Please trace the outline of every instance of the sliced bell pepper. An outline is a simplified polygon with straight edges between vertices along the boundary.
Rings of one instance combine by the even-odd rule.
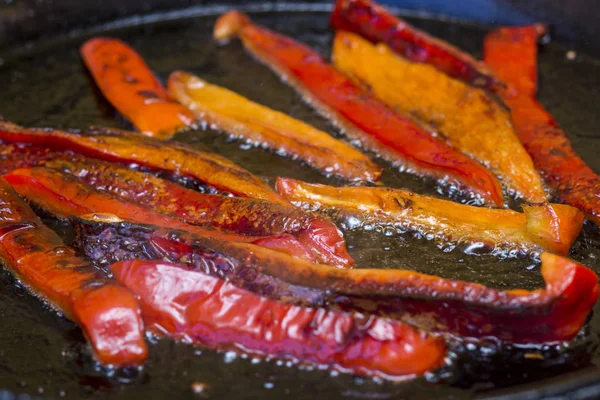
[[[261,356],[273,356],[308,361],[359,374],[395,379],[417,376],[442,365],[446,352],[443,342],[438,338],[422,333],[401,322],[362,314],[301,307],[277,302],[239,288],[223,280],[173,264],[157,261],[132,260],[118,263],[110,266],[115,278],[136,293],[142,302],[144,319],[148,327],[159,334],[171,336],[199,345],[222,349],[234,349]]]
[[[58,311],[77,323],[84,331],[93,348],[96,359],[103,364],[118,366],[142,364],[147,355],[147,350],[138,302],[132,293],[101,271],[95,268],[86,260],[77,256],[72,248],[66,246],[57,234],[45,226],[28,205],[23,202],[5,180],[0,177],[0,259],[4,267],[11,271],[35,295],[48,302]]]
[[[373,43],[385,43],[393,50],[399,54],[415,62],[428,63],[450,76],[464,81],[472,85],[482,87],[492,91],[503,86],[502,82],[482,63],[463,51],[414,27],[371,0],[337,0],[331,18],[331,24],[334,29],[353,32],[362,36]]]
[[[282,113],[256,103],[227,89],[209,83],[193,75],[178,71],[170,75],[168,85],[170,93],[181,103],[189,108],[200,121],[215,126],[231,135],[274,150],[278,153],[295,157],[318,169],[328,175],[335,175],[351,181],[361,181],[376,182],[381,174],[381,168],[360,152],[349,145],[303,122],[290,117]]]
[[[225,240],[251,242],[261,239],[260,237],[243,235],[192,225],[181,220],[152,210],[134,203],[117,199],[78,181],[74,178],[65,174],[42,167],[14,170],[3,176],[19,194],[40,208],[59,218],[67,218],[71,216],[79,216],[97,213],[102,214],[111,214],[128,221],[187,231],[203,236],[218,238]],[[278,238],[271,236],[269,241],[262,241],[258,243],[272,246],[276,249],[284,248],[287,253],[295,256],[313,261],[315,259],[310,249],[299,241],[290,235],[284,234]],[[285,244],[278,244],[278,240],[283,240]]]
[[[406,190],[380,187],[333,187],[324,185],[307,183],[288,178],[278,178],[276,188],[281,195],[293,203],[311,208],[315,211],[335,212],[340,218],[364,221],[367,218],[375,223],[394,225],[399,224],[405,228],[426,234],[431,233],[440,239],[471,243],[483,243],[489,247],[497,249],[516,249],[523,252],[546,251],[566,256],[582,228],[584,216],[578,209],[567,205],[543,203],[523,205],[523,213],[505,209],[493,209],[460,204],[454,202],[417,194]]]
[[[595,224],[600,225],[600,177],[578,156],[567,135],[554,119],[535,98],[537,87],[537,39],[544,31],[543,26],[534,25],[526,27],[506,27],[495,30],[486,36],[484,44],[485,61],[509,87],[498,92],[503,101],[510,107],[513,124],[521,141],[533,160],[534,164],[550,189],[559,201],[569,204],[582,210]]]
[[[137,258],[166,260],[219,277],[224,277],[235,285],[274,299],[314,307],[335,305],[350,310],[362,310],[409,321],[429,330],[476,338],[495,337],[509,343],[540,343],[569,340],[581,330],[598,297],[598,277],[593,271],[571,260],[548,253],[541,253],[541,272],[546,284],[545,288],[532,291],[517,289],[504,291],[469,282],[452,280],[407,270],[391,269],[341,269],[307,262],[285,254],[246,243],[227,242],[216,239],[199,237],[188,233],[161,230],[146,226],[133,226],[127,223],[80,221],[77,225],[80,233],[75,243],[80,250],[111,262]],[[97,249],[111,249],[106,256],[99,255]]]
[[[139,54],[125,43],[117,39],[102,37],[97,37],[86,41],[80,50],[84,62],[91,73],[96,83],[108,101],[136,127],[142,134],[160,139],[169,139],[177,132],[186,127],[194,124],[195,119],[192,113],[186,108],[174,101],[160,82],[152,72]]]
[[[439,71],[430,65],[411,62],[395,54],[384,44],[373,45],[355,34],[339,31],[334,39],[333,56],[335,66],[359,83],[370,89],[373,94],[402,114],[411,116],[425,123],[431,124],[436,132],[448,139],[453,146],[484,164],[502,180],[503,184],[518,196],[529,202],[539,203],[548,201],[542,182],[529,155],[521,143],[510,122],[510,113],[483,90],[474,88]]]
[[[363,146],[375,151],[392,163],[405,165],[414,172],[444,180],[481,197],[483,201],[502,206],[503,200],[500,184],[493,174],[475,161],[434,137],[411,120],[403,117],[365,91],[328,63],[314,50],[287,37],[275,33],[252,23],[246,15],[236,11],[232,11],[220,17],[215,26],[214,38],[225,39],[237,36],[241,38],[247,50],[272,69],[307,98],[311,104],[326,117],[337,123],[351,138],[359,140]]]
[[[240,196],[258,198],[286,205],[290,205],[275,193],[270,187],[257,177],[225,158],[213,153],[199,151],[193,148],[173,143],[166,143],[148,138],[136,137],[125,131],[91,132],[87,135],[75,132],[70,132],[51,129],[27,129],[6,121],[0,121],[0,141],[7,143],[29,144],[46,147],[54,151],[75,153],[94,158],[126,164],[136,164],[152,170],[190,177],[220,189]]]
[[[274,242],[272,238],[261,239],[259,243],[266,247],[280,246],[283,251],[287,246],[282,237],[277,235],[288,234],[292,235],[309,249],[318,262],[343,267],[350,267],[354,262],[347,252],[342,233],[332,222],[321,216],[311,215],[295,207],[285,206],[262,200],[245,198],[203,194],[149,174],[98,161],[88,162],[84,161],[74,162],[64,160],[48,161],[45,166],[76,177],[81,181],[97,189],[124,200],[179,219],[193,225],[210,226],[243,235],[264,236],[276,236]]]

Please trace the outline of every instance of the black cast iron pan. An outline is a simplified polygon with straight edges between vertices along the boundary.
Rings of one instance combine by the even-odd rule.
[[[598,309],[584,329],[573,342],[532,349],[512,348],[490,340],[479,343],[452,343],[451,364],[423,379],[397,384],[320,371],[195,348],[163,339],[152,344],[148,363],[143,370],[105,371],[93,364],[84,339],[75,325],[56,315],[18,286],[7,272],[0,271],[0,399],[29,398],[51,399],[66,398],[128,399],[197,398],[234,399],[271,398],[310,399],[321,398],[406,399],[521,398],[594,398],[600,394],[599,346],[600,316]],[[10,120],[29,126],[46,126],[82,128],[91,125],[130,127],[98,93],[78,57],[78,46],[89,37],[98,34],[120,37],[137,49],[162,79],[175,69],[187,70],[310,123],[335,135],[336,131],[266,68],[254,62],[238,43],[219,48],[210,39],[211,26],[223,7],[215,4],[151,13],[142,6],[153,3],[157,10],[169,7],[165,2],[119,2],[80,4],[56,0],[59,13],[45,2],[37,4],[22,2],[0,6],[0,40],[5,46],[0,55],[0,113]],[[360,229],[346,233],[351,252],[360,267],[405,267],[446,277],[475,281],[499,288],[536,288],[542,284],[538,263],[530,259],[504,259],[488,254],[465,253],[463,248],[441,249],[434,243],[409,235],[392,235]],[[596,171],[600,170],[600,139],[596,97],[600,89],[600,61],[579,51],[574,58],[566,55],[573,45],[580,49],[586,42],[570,43],[566,34],[564,45],[554,41],[544,47],[540,57],[541,101],[567,130],[580,154]],[[340,183],[326,178],[298,162],[284,159],[260,149],[249,149],[210,130],[179,135],[176,139],[225,155],[270,182],[279,175],[332,184]],[[332,34],[328,27],[328,4],[241,4],[260,23],[295,37],[328,55]],[[481,43],[488,26],[454,20],[411,15],[411,22],[479,56]],[[598,228],[587,224],[569,256],[600,271],[600,236]],[[384,184],[436,195],[434,184],[396,171],[385,165]],[[114,19],[111,23],[84,27],[92,20]],[[123,14],[144,11],[145,15],[115,19]],[[53,225],[68,237],[67,227]],[[534,17],[522,14],[518,23]],[[201,394],[194,391],[201,384],[206,388]],[[472,8],[462,10],[468,16],[473,14]],[[513,14],[497,11],[505,19]],[[178,0],[176,6],[190,5]],[[476,7],[479,0],[468,2]]]

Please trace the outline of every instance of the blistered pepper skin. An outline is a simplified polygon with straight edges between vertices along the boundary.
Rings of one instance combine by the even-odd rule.
[[[482,243],[491,248],[499,250],[516,250],[524,253],[546,251],[566,256],[582,228],[584,217],[582,212],[568,205],[547,203],[523,205],[523,213],[505,209],[493,209],[460,204],[399,189],[380,187],[333,187],[325,185],[307,183],[289,178],[277,178],[276,189],[281,195],[293,203],[313,210],[334,214],[343,221],[350,219],[363,222],[368,217],[370,222],[385,225],[400,225],[423,234],[432,234],[442,240],[464,243]]]
[[[239,36],[246,49],[304,95],[310,104],[341,127],[348,136],[361,142],[362,146],[375,151],[393,164],[402,165],[419,174],[441,179],[479,197],[489,204],[503,205],[504,201],[500,184],[496,177],[482,165],[433,136],[410,119],[401,116],[354,83],[347,77],[324,60],[317,52],[298,42],[254,24],[242,13],[233,10],[217,19],[213,34],[218,40]]]
[[[509,87],[498,93],[511,110],[512,121],[521,141],[533,160],[535,166],[558,200],[578,208],[584,212],[588,218],[596,224],[600,226],[600,178],[577,154],[567,135],[554,119],[535,98],[537,87],[537,39],[544,31],[544,27],[539,24],[525,27],[502,27],[488,34],[484,42],[484,60]]]
[[[115,264],[110,268],[116,278],[138,295],[142,303],[144,319],[150,328],[160,333],[184,339],[193,343],[214,348],[235,348],[255,354],[297,359],[301,361],[311,361],[359,374],[402,379],[420,375],[441,365],[445,354],[445,348],[441,340],[424,334],[403,323],[360,314],[302,307],[277,302],[236,287],[225,281],[172,264],[135,260]]]
[[[229,241],[252,242],[262,239],[259,243],[279,249],[285,249],[288,254],[312,261],[316,260],[311,250],[292,236],[287,234],[266,237],[264,238],[221,231],[190,224],[181,220],[141,206],[132,202],[124,201],[110,196],[105,193],[83,184],[72,177],[60,172],[42,167],[15,170],[3,176],[19,194],[42,209],[59,218],[78,217],[97,214],[102,215],[112,215],[123,220],[137,223],[153,225],[166,228],[182,230],[203,236],[218,238]]]
[[[77,323],[85,333],[92,346],[96,359],[103,364],[117,366],[137,365],[143,363],[147,355],[147,350],[138,302],[130,291],[93,266],[86,260],[76,255],[73,249],[65,245],[57,234],[45,226],[28,205],[23,202],[5,180],[0,177],[0,258],[5,268],[9,269],[31,292]]]
[[[347,31],[355,33],[374,43],[385,43],[398,54],[415,62],[428,63],[450,76],[464,81],[470,84],[492,90],[503,87],[503,83],[483,64],[461,50],[414,27],[371,0],[337,0],[331,18],[331,24],[334,29]]]
[[[86,41],[80,50],[83,60],[98,86],[108,101],[136,127],[142,134],[159,139],[168,139],[182,129],[194,124],[195,118],[189,110],[173,100],[163,86],[136,51],[120,40],[106,37],[97,37]]]
[[[128,131],[103,131],[86,134],[52,129],[28,129],[6,121],[0,121],[0,141],[12,144],[28,144],[47,148],[54,151],[80,155],[128,165],[135,164],[153,170],[196,179],[220,190],[244,197],[258,198],[285,205],[290,205],[278,196],[270,187],[257,177],[225,158],[213,153],[205,152],[174,143],[165,143],[149,138],[137,137]]]

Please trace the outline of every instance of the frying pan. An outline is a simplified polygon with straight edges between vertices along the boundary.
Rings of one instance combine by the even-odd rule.
[[[167,340],[151,339],[150,358],[143,370],[106,371],[94,364],[81,333],[74,324],[54,314],[21,287],[6,271],[0,272],[0,400],[80,398],[114,399],[209,398],[230,399],[273,398],[313,399],[318,398],[410,399],[483,398],[505,399],[570,398],[595,398],[600,396],[600,316],[598,307],[583,331],[572,342],[527,349],[503,345],[491,339],[473,343],[451,340],[450,364],[427,377],[404,383],[392,383],[337,374],[284,363],[201,349]],[[120,37],[137,49],[163,80],[174,69],[185,69],[337,135],[336,131],[266,68],[253,61],[237,42],[221,48],[209,39],[214,18],[227,7],[221,2],[110,0],[101,2],[8,0],[0,6],[0,114],[23,125],[83,128],[91,124],[130,128],[96,90],[78,56],[78,45],[91,36],[100,34]],[[591,1],[580,0],[568,2],[540,0],[530,2],[475,0],[461,2],[405,0],[402,11],[416,25],[480,56],[481,41],[490,23],[527,23],[537,19],[554,24],[555,40],[544,47],[540,56],[541,100],[570,135],[578,152],[596,171],[600,170],[600,136],[596,128],[600,123],[595,100],[600,87],[600,60],[600,34],[596,34]],[[447,277],[474,281],[500,288],[537,288],[543,283],[535,260],[507,258],[455,249],[441,249],[434,243],[407,234],[387,236],[376,229],[345,232],[351,253],[359,265],[384,268],[404,267]],[[329,3],[246,3],[235,5],[252,13],[257,22],[297,38],[328,55],[332,36],[328,26]],[[180,134],[176,139],[226,156],[270,182],[278,175],[339,185],[298,162],[276,156],[264,150],[252,149],[209,130]],[[597,271],[600,267],[600,236],[598,228],[587,224],[569,256]],[[383,162],[386,168],[383,178],[385,185],[410,188],[419,192],[437,195],[435,184],[395,171]],[[47,221],[69,240],[69,228],[53,221]],[[575,60],[565,56],[569,49],[577,49]]]

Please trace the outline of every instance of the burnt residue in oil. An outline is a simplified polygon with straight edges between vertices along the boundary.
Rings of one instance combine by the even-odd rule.
[[[451,339],[449,365],[425,378],[398,384],[334,373],[275,360],[259,360],[232,353],[221,353],[150,337],[150,359],[143,369],[112,371],[96,366],[79,329],[27,294],[5,270],[0,271],[0,388],[43,398],[147,399],[152,398],[282,398],[313,399],[317,393],[321,398],[349,398],[378,399],[469,398],[479,393],[594,366],[600,362],[600,307],[577,338],[568,344],[551,344],[540,348],[520,348],[503,345],[491,339],[475,343]],[[164,80],[172,70],[181,69],[233,90],[253,100],[310,123],[333,135],[342,137],[327,121],[320,117],[270,71],[253,60],[237,42],[221,48],[210,39],[214,17],[182,19],[102,33],[123,39],[140,52],[152,69]],[[47,43],[12,59],[7,55],[0,71],[0,81],[7,83],[0,93],[0,115],[26,126],[51,126],[61,128],[84,128],[94,125],[128,129],[132,127],[102,98],[81,63],[77,49],[87,37],[81,36]],[[543,284],[536,260],[511,256],[500,261],[498,256],[475,248],[454,247],[412,234],[373,230],[354,230],[345,232],[350,250],[359,267],[408,268],[445,277],[479,282],[497,288],[537,288]],[[600,117],[589,95],[598,91],[599,63],[580,54],[576,63],[564,59],[565,48],[550,43],[540,57],[541,101],[570,134],[580,155],[599,171]],[[177,140],[220,153],[271,183],[280,175],[313,182],[338,185],[344,182],[328,178],[303,164],[230,139],[206,126],[177,135]],[[326,13],[264,13],[255,15],[256,22],[303,41],[328,56],[332,37]],[[431,20],[417,20],[413,23],[479,56],[484,28]],[[596,270],[600,269],[600,229],[587,223],[569,256]],[[411,189],[421,194],[440,195],[440,188],[431,182],[401,172],[378,160],[384,166],[383,185]],[[196,182],[186,181],[186,185],[203,189]],[[198,393],[198,381],[208,390]]]

